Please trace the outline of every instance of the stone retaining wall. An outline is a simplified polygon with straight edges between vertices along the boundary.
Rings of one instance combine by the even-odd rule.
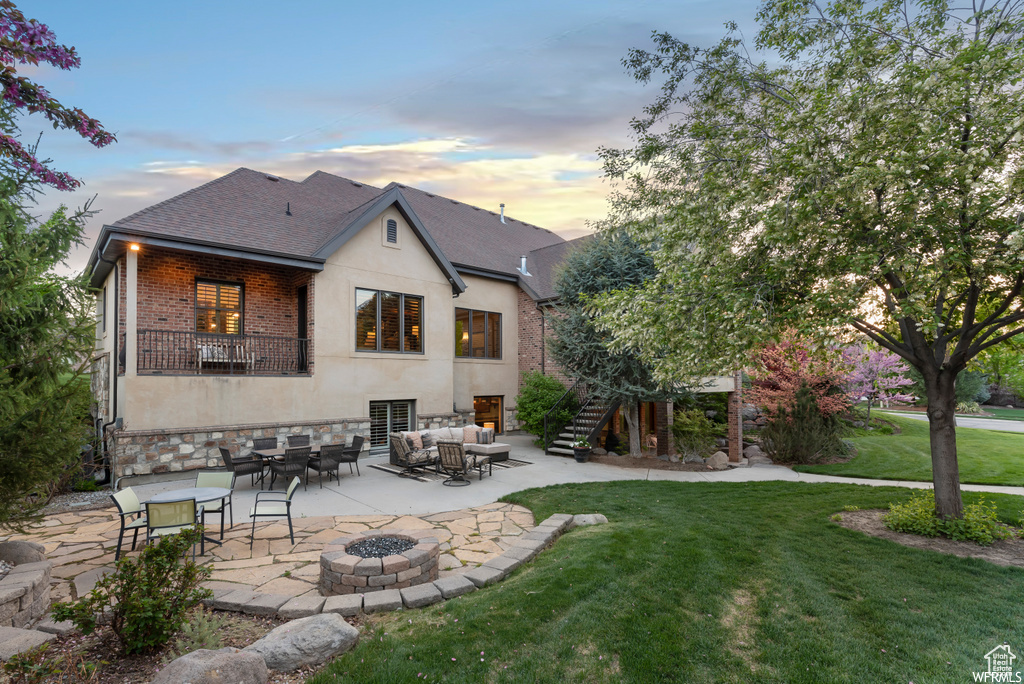
[[[369,442],[370,432],[370,417],[356,417],[293,422],[286,424],[252,424],[137,431],[123,430],[113,433],[115,456],[115,478],[127,476],[190,470],[207,467],[219,467],[223,465],[219,448],[226,447],[235,455],[243,454],[252,448],[254,438],[276,437],[283,446],[287,435],[309,434],[313,445],[351,443],[354,435],[363,435]]]
[[[50,609],[50,578],[53,562],[44,561],[16,565],[0,582],[0,626],[8,626],[18,628],[24,628],[32,622],[40,618]]]
[[[436,580],[438,573],[439,540],[435,537],[423,536],[411,531],[380,529],[348,535],[331,541],[320,555],[320,594],[326,596],[352,594],[407,588]],[[364,558],[347,553],[350,546],[366,539],[378,537],[391,537],[411,541],[416,545],[405,552],[380,558]]]

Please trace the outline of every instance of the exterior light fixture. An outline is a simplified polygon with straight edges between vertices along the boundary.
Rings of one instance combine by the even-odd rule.
[[[130,250],[136,252],[140,251],[140,245],[137,243],[131,243],[130,246]]]

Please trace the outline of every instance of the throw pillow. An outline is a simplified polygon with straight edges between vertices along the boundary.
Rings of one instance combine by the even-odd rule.
[[[426,430],[420,432],[422,448],[427,449],[432,447],[435,445],[435,441],[434,437],[430,431]]]
[[[411,449],[415,450],[419,450],[423,448],[422,438],[419,432],[403,432],[402,434],[405,438]]]
[[[464,442],[464,432],[463,428],[449,428],[450,433],[452,439],[460,442]]]
[[[493,428],[483,428],[480,432],[478,439],[478,443],[483,444],[489,444],[493,443],[494,436],[494,432]]]
[[[477,439],[480,429],[478,426],[467,426],[463,428],[464,444],[473,444],[477,443]]]
[[[432,431],[435,441],[443,439],[445,440],[452,439],[450,428],[445,427]]]

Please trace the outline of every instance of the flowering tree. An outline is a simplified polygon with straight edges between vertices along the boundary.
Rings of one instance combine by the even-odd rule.
[[[769,417],[795,409],[797,396],[802,388],[807,388],[815,398],[820,413],[824,416],[833,416],[846,410],[850,406],[848,396],[841,390],[845,383],[845,375],[839,364],[824,354],[813,352],[806,342],[789,332],[781,341],[765,345],[756,352],[755,367],[751,373],[753,381],[749,396],[752,401],[760,406]]]
[[[100,122],[88,116],[80,109],[66,107],[51,96],[44,87],[16,73],[16,64],[38,65],[41,61],[63,70],[80,67],[80,60],[74,48],[58,44],[52,31],[45,25],[33,19],[26,19],[10,0],[0,0],[0,101],[9,115],[21,110],[30,114],[39,112],[57,128],[73,130],[98,148],[114,142],[115,136],[104,130]],[[61,190],[71,191],[80,186],[81,182],[66,173],[49,168],[46,161],[37,160],[34,147],[25,147],[16,139],[16,131],[8,124],[14,119],[11,115],[0,133],[0,155],[10,159],[17,168],[25,170],[35,179]]]
[[[847,378],[847,390],[854,402],[863,397],[867,399],[867,423],[870,424],[870,411],[873,403],[910,403],[917,399],[913,394],[900,392],[899,388],[913,385],[914,381],[905,375],[910,369],[896,354],[884,349],[872,350],[860,345],[853,345],[843,350],[844,361],[852,368]]]

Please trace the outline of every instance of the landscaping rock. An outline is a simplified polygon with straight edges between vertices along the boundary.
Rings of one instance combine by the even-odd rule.
[[[683,459],[683,463],[692,463],[703,464],[704,460],[701,456],[692,453],[686,455]]]
[[[706,465],[713,470],[725,470],[728,466],[728,457],[723,451],[718,451],[706,460]]]
[[[445,578],[436,580],[433,584],[440,592],[444,599],[449,599],[475,591],[478,587],[473,582],[462,575],[455,575]]]
[[[59,636],[65,635],[74,631],[75,627],[72,621],[62,621],[58,622],[53,619],[52,615],[48,614],[32,628],[38,631]]]
[[[358,630],[347,623],[342,616],[335,613],[323,613],[292,621],[276,628],[261,639],[246,647],[243,651],[261,655],[270,669],[286,672],[292,671],[301,667],[318,665],[353,648],[358,640]]]
[[[592,455],[605,455],[608,453],[605,449],[598,447],[596,447],[591,450]]]
[[[752,445],[747,447],[743,451],[743,456],[747,458],[748,460],[752,458],[765,457],[764,453],[758,445]]]
[[[0,543],[0,560],[13,565],[17,565],[40,562],[45,560],[45,548],[40,544],[29,541],[10,541]]]
[[[4,626],[0,626],[0,661],[6,661],[18,654],[36,647],[55,639],[55,635],[38,631]]]
[[[382,612],[402,609],[403,603],[400,591],[396,589],[377,592],[365,594],[363,598],[363,611],[366,613]]]
[[[236,648],[227,647],[216,650],[203,649],[181,656],[167,665],[151,680],[152,684],[242,684],[266,684],[269,677],[268,669],[263,657],[259,653],[243,651]]]
[[[773,465],[773,461],[766,456],[761,456],[759,457],[753,457],[748,459],[748,467],[760,466],[767,465]]]
[[[570,530],[574,529],[577,527],[601,524],[604,524],[608,522],[607,518],[602,514],[579,514],[574,516],[572,522],[568,525]]]

